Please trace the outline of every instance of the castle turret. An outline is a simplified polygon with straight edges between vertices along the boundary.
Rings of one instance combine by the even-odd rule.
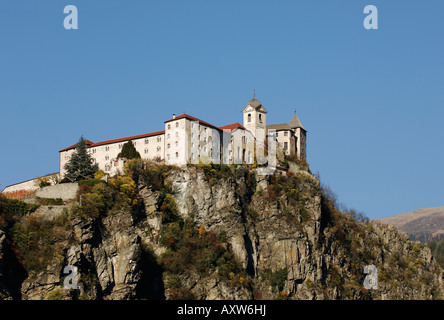
[[[297,116],[295,111],[293,116],[288,125],[294,132],[294,133],[296,140],[295,146],[296,148],[295,153],[301,158],[306,159],[306,130]]]

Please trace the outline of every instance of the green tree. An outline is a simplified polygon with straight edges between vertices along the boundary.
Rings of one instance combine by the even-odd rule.
[[[93,178],[96,171],[98,171],[98,165],[93,163],[95,162],[87,150],[87,146],[86,142],[82,136],[76,146],[76,148],[72,155],[70,160],[65,166],[66,172],[65,177],[71,180],[82,179],[86,179]]]
[[[124,158],[128,159],[128,160],[137,158],[141,158],[141,156],[140,154],[135,148],[132,141],[130,140],[124,144],[121,151],[117,156],[119,158]]]

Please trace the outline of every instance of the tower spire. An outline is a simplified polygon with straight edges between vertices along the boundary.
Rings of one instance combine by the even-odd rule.
[[[253,94],[255,99],[255,89],[253,89]]]

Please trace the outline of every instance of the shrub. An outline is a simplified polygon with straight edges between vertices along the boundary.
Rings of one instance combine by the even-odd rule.
[[[56,258],[55,242],[58,237],[65,236],[70,232],[61,226],[66,225],[67,221],[65,216],[52,221],[43,220],[40,218],[33,216],[30,217],[14,224],[14,225],[9,231],[10,238],[12,239],[12,247],[19,261],[27,271],[39,272],[45,268],[49,262]]]
[[[98,179],[90,179],[88,180],[83,180],[78,182],[79,187],[85,186],[86,185],[92,187],[100,183],[105,183],[105,181]]]
[[[178,221],[179,217],[179,216],[175,199],[171,194],[161,194],[161,195],[158,200],[159,200],[158,203],[162,203],[160,205],[159,211],[161,212],[162,219],[162,223],[165,224],[176,221]]]
[[[37,202],[41,205],[63,205],[64,203],[62,199],[60,198],[44,198],[36,197]]]
[[[165,187],[165,179],[166,175],[172,167],[167,165],[163,163],[148,162],[146,164],[145,168],[142,172],[142,178],[146,185],[151,188],[152,191],[162,191]]]
[[[246,280],[247,276],[241,266],[237,261],[232,253],[228,251],[222,246],[220,241],[226,241],[226,235],[222,232],[217,236],[214,232],[205,230],[205,228],[198,228],[194,223],[177,218],[177,220],[163,225],[160,237],[160,243],[168,248],[161,258],[162,264],[165,270],[173,274],[180,274],[189,270],[194,270],[203,275],[208,275],[216,271],[219,279],[233,280],[235,276],[240,275]],[[243,281],[243,285],[247,285],[248,281]]]
[[[278,288],[276,289],[280,292],[282,291],[288,276],[288,272],[287,268],[284,268],[277,270],[274,272],[268,269],[265,270],[266,277],[270,283],[270,285],[274,288]]]
[[[0,214],[8,214],[12,216],[18,217],[22,217],[29,214],[34,212],[39,206],[40,205],[34,204],[29,204],[19,200],[12,199],[8,199],[0,194]]]
[[[139,153],[135,148],[133,142],[130,140],[123,144],[121,152],[116,156],[119,158],[125,158],[129,160],[132,159],[140,159],[141,157]]]
[[[40,188],[47,187],[45,186],[50,186],[51,184],[48,177],[38,177],[35,182],[35,185]]]

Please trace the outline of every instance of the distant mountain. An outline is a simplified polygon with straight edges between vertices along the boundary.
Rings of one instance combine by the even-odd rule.
[[[438,240],[444,239],[444,206],[440,207],[419,209],[409,212],[402,213],[391,217],[374,220],[386,224],[393,225],[401,232],[408,234],[412,240],[418,240],[422,242],[428,242],[432,240]]]

